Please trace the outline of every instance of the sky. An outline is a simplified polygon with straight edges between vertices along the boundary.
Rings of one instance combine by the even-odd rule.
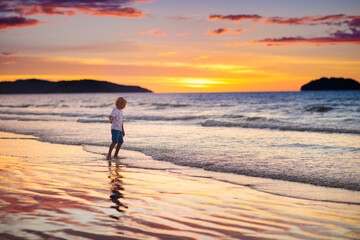
[[[322,77],[340,77],[351,78],[360,81],[360,0],[354,0],[171,0],[9,0],[0,0],[0,81],[13,81],[17,79],[37,78],[51,81],[89,79],[102,80],[127,85],[138,85],[149,89],[157,93],[176,92],[237,92],[270,91],[298,91],[303,84]]]

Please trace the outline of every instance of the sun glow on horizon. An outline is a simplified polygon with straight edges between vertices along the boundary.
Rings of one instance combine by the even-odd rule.
[[[4,4],[11,4],[11,8],[3,7],[0,11],[3,15],[0,30],[0,81],[13,81],[17,79],[35,78],[53,81],[64,80],[93,79],[127,85],[136,85],[147,88],[157,93],[173,92],[288,91],[298,91],[304,83],[322,77],[342,77],[360,80],[359,37],[360,25],[358,24],[360,3],[329,3],[325,9],[322,3],[308,0],[290,2],[282,0],[278,3],[270,3],[266,1],[213,1],[204,5],[201,0],[195,4],[190,1],[136,1],[132,4],[128,1],[120,1],[123,5],[120,9],[114,9],[110,2],[94,0],[91,8],[73,1],[68,3],[56,1],[51,12],[46,4],[40,1],[31,2],[5,0]],[[314,7],[311,11],[303,7],[308,4]],[[331,9],[334,15],[328,15]]]

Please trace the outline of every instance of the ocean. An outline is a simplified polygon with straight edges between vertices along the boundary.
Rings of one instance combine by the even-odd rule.
[[[45,142],[82,146],[85,151],[106,155],[111,139],[108,117],[114,106],[115,99],[119,96],[125,97],[128,103],[124,111],[124,125],[126,133],[123,149],[134,152],[141,152],[155,161],[150,163],[146,161],[124,161],[130,166],[166,170],[168,162],[180,169],[171,171],[180,171],[185,166],[204,170],[202,176],[251,187],[260,191],[311,199],[322,198],[320,200],[348,202],[340,197],[342,191],[360,192],[360,91],[311,91],[306,92],[215,93],[198,93],[164,94],[144,93],[53,94],[0,95],[0,131],[32,135]],[[336,196],[318,195],[306,192],[289,191],[288,187],[282,188],[284,182],[296,184],[305,184],[318,189],[332,189],[341,193]],[[186,174],[195,174],[189,169]],[[351,199],[359,204],[360,199]]]

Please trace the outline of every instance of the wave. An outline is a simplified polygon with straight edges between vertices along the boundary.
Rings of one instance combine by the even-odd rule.
[[[223,164],[221,162],[215,162],[209,161],[208,157],[195,154],[191,152],[182,151],[180,152],[165,148],[159,148],[153,147],[149,148],[146,146],[135,146],[130,144],[125,146],[124,150],[129,150],[141,152],[149,156],[153,157],[153,159],[173,163],[177,165],[200,168],[208,171],[226,173],[231,173],[248,176],[283,180],[293,182],[303,183],[321,186],[347,189],[351,190],[360,191],[360,185],[357,181],[350,182],[344,179],[343,180],[335,179],[323,178],[320,176],[298,175],[287,174],[286,172],[279,172],[267,171],[267,169],[253,169],[237,164]],[[36,132],[28,131],[22,131],[18,129],[14,130],[4,129],[0,125],[0,131],[12,132],[22,134],[29,134],[39,138],[38,140],[53,143],[57,143],[69,145],[86,145],[98,147],[105,147],[106,150],[109,144],[106,142],[91,142],[80,139],[55,138],[37,131]],[[142,162],[142,168],[144,167]]]
[[[108,119],[104,120],[96,119],[78,119],[77,122],[84,123],[109,123],[109,120]]]
[[[174,117],[156,116],[126,116],[125,119],[128,120],[138,120],[157,121],[184,121],[200,119],[206,119],[209,117],[207,116],[180,116]]]
[[[37,116],[53,116],[70,117],[84,117],[89,116],[88,114],[72,113],[63,113],[45,112],[25,112],[7,111],[0,111],[0,114],[13,115],[17,115],[21,116],[23,115],[32,116],[30,115]]]
[[[162,103],[154,103],[149,106],[154,106],[160,108],[164,108],[169,107],[173,108],[186,107],[191,105],[187,104],[178,104]]]
[[[232,119],[244,118],[245,116],[244,115],[236,114],[226,114],[221,117],[226,118],[234,118]]]
[[[40,105],[34,105],[34,107],[39,108],[46,108],[50,107],[53,108],[57,107],[57,105],[51,104],[44,104]]]
[[[0,108],[27,108],[31,106],[34,106],[30,104],[15,105],[6,105],[0,104]]]
[[[94,105],[81,105],[82,108],[107,108],[113,106],[113,103],[111,103],[109,104]]]
[[[333,107],[323,106],[307,106],[306,108],[305,106],[305,111],[310,112],[316,112],[323,113],[328,112],[334,110],[334,108]]]
[[[274,122],[268,121],[262,121],[251,123],[253,122],[244,122],[238,123],[212,120],[208,120],[200,124],[204,127],[237,127],[246,128],[265,129],[269,129],[286,131],[290,131],[313,132],[336,133],[337,133],[360,134],[360,129],[348,129],[342,128],[322,127],[315,127],[305,126],[291,125],[278,121],[272,121]],[[250,120],[253,121],[255,120]]]
[[[220,161],[212,161],[207,157],[184,151],[182,152],[171,151],[170,149],[162,148],[152,148],[136,146],[126,146],[125,149],[128,150],[141,152],[151,157],[156,160],[161,161],[170,162],[179,166],[185,166],[203,169],[207,171],[222,173],[229,173],[246,176],[270,179],[287,181],[289,182],[309,184],[317,186],[346,189],[356,191],[360,191],[360,186],[358,182],[354,181],[349,181],[349,179],[336,179],[315,175],[311,176],[311,175],[287,173],[286,171],[271,171],[267,168],[263,169],[259,168],[250,168],[245,165],[237,163],[238,164],[229,163],[225,164]]]
[[[266,118],[262,117],[248,117],[247,116],[246,121],[255,121],[262,120],[266,120]]]
[[[56,104],[40,104],[38,105],[34,104],[30,104],[14,105],[6,105],[0,104],[0,108],[31,108],[29,107],[37,108],[59,108],[70,107],[67,105],[60,105],[60,106]]]

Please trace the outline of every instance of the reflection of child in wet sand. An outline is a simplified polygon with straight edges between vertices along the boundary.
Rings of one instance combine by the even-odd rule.
[[[122,97],[118,97],[115,102],[115,108],[114,108],[109,116],[109,119],[112,125],[111,126],[112,142],[109,148],[109,150],[107,158],[109,160],[111,160],[111,154],[114,147],[117,144],[116,150],[114,156],[116,158],[118,158],[118,153],[120,149],[123,142],[123,138],[125,134],[123,123],[123,113],[122,109],[124,109],[126,105],[127,101],[126,99]]]

